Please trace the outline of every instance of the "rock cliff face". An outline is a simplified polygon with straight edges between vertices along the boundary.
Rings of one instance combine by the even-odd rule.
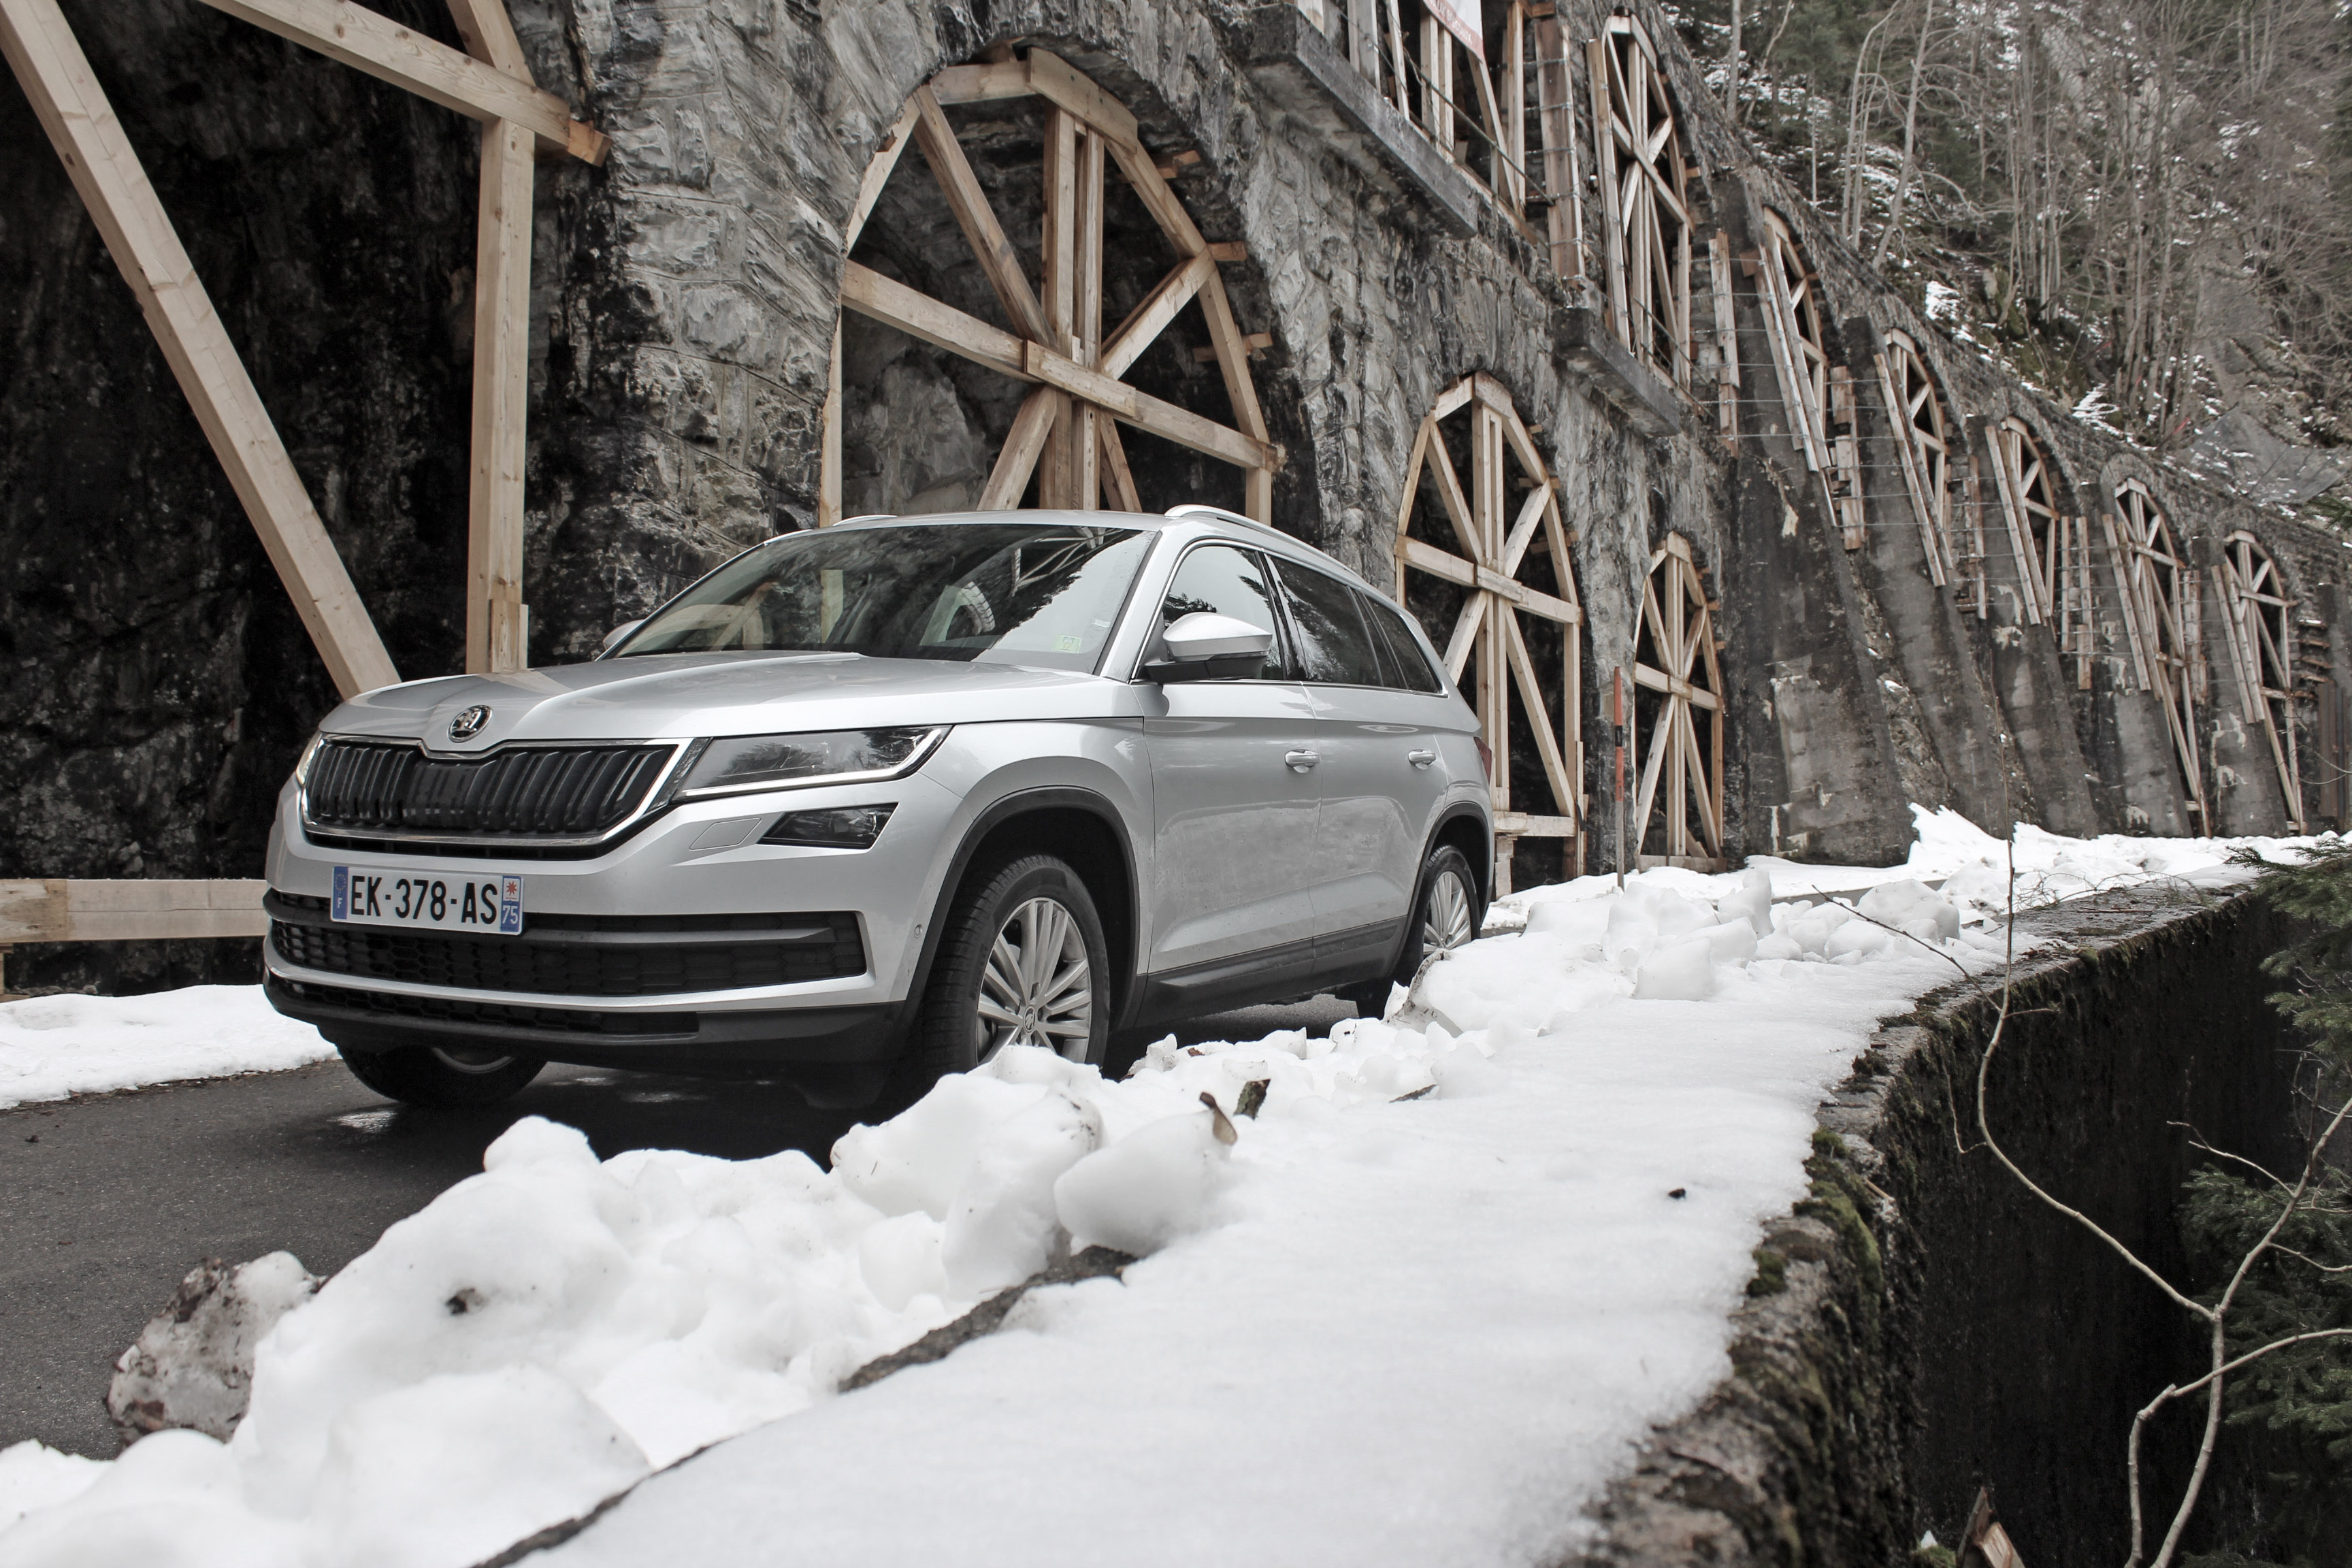
[[[1723,355],[1713,291],[1725,287],[1741,375],[1738,437],[1717,431],[1713,405],[1613,362],[1588,294],[1553,272],[1548,250],[1376,100],[1297,8],[1213,0],[515,0],[515,20],[540,79],[614,138],[608,166],[541,165],[535,243],[526,589],[535,660],[571,658],[739,546],[815,519],[819,436],[846,226],[863,173],[910,92],[939,70],[1005,47],[1048,47],[1127,106],[1205,235],[1248,247],[1223,268],[1243,331],[1267,336],[1253,368],[1283,467],[1275,517],[1384,584],[1412,434],[1444,389],[1479,371],[1507,389],[1559,480],[1583,604],[1585,790],[1606,829],[1608,676],[1634,659],[1643,579],[1669,531],[1689,540],[1718,605],[1727,694],[1726,850],[1856,860],[1899,855],[1913,799],[1999,825],[2012,812],[2064,831],[2193,826],[2160,708],[2135,683],[2110,563],[2095,563],[2093,681],[2023,615],[1988,470],[1978,491],[1991,587],[1981,616],[1929,583],[1872,372],[1881,332],[1918,338],[1965,446],[1983,449],[1982,425],[2016,413],[2043,435],[2074,515],[2094,516],[2123,475],[2145,476],[2187,538],[2208,601],[2218,541],[2244,527],[2269,543],[2306,619],[2332,623],[2334,544],[2146,463],[2011,384],[1908,310],[1742,152],[1664,26],[1654,26],[1694,170],[1696,386],[1707,395]],[[254,875],[274,790],[331,693],[275,579],[59,166],[41,152],[0,164],[0,310],[13,371],[0,389],[0,637],[16,674],[0,699],[1,875]],[[459,665],[476,151],[469,122],[187,0],[68,0],[66,7],[405,676]],[[1016,384],[856,317],[843,330],[846,510],[933,510],[970,502],[1012,423]],[[1734,257],[1757,245],[1769,207],[1792,223],[1830,309],[1832,353],[1856,374],[1868,528],[1849,551],[1790,440],[1753,279],[1716,277],[1705,239],[1721,230]],[[984,311],[988,290],[935,188],[910,157],[856,246],[863,264]],[[2234,668],[2209,637],[2203,738],[2220,826],[2279,826],[2288,816],[2264,742],[2236,715]],[[1023,247],[1034,247],[1039,151],[1032,111],[986,104],[958,111],[979,175]],[[249,968],[252,956],[216,946],[16,958],[12,982],[124,984]],[[1107,208],[1106,321],[1117,321],[1168,260],[1141,209],[1122,193]],[[1235,469],[1139,437],[1136,470],[1146,505],[1240,499]],[[1131,374],[1146,391],[1223,419],[1223,387],[1183,321]],[[1590,102],[1581,43],[1603,28],[1606,6],[1562,4],[1572,103]],[[438,0],[380,0],[405,26],[455,42]],[[38,129],[14,88],[0,89],[6,145],[37,153]],[[2345,667],[2338,631],[2310,632],[2313,672]],[[1592,169],[1591,115],[1578,111],[1579,168]],[[1530,844],[1521,875],[1553,871]],[[1543,777],[1524,741],[1517,776]]]

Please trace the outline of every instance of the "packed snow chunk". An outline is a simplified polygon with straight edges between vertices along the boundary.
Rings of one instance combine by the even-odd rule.
[[[1736,919],[1719,924],[1700,929],[1695,935],[1709,943],[1715,962],[1744,966],[1755,957],[1759,941],[1758,932],[1746,919]]]
[[[1509,1071],[1490,1060],[1470,1037],[1465,1039],[1430,1065],[1440,1095],[1446,1100],[1465,1099],[1505,1092],[1510,1084]]]
[[[1825,956],[1825,946],[1832,933],[1853,919],[1853,911],[1840,904],[1830,902],[1786,915],[1777,933],[1796,942],[1803,952]]]
[[[1102,1142],[1102,1118],[1092,1109],[1057,1089],[989,1130],[975,1146],[971,1164],[957,1188],[945,1223],[942,1260],[950,1292],[962,1300],[975,1299],[1024,1279],[1046,1265],[1055,1239],[1055,1182]],[[1040,1047],[1009,1047],[1002,1054],[1023,1052],[1051,1057]]]
[[[1929,940],[1948,940],[1958,935],[1961,922],[1958,910],[1948,899],[1912,879],[1883,883],[1865,893],[1856,905],[1859,914],[1903,930],[1922,920],[1933,922],[1937,934]]]
[[[312,1518],[340,1542],[336,1560],[342,1568],[431,1568],[481,1561],[527,1535],[583,1514],[651,1472],[646,1455],[605,1414],[567,1382],[539,1367],[512,1366],[488,1373],[439,1376],[374,1397],[345,1410],[333,1424]]]
[[[1880,952],[1899,939],[1884,927],[1866,920],[1855,919],[1843,923],[1830,932],[1824,942],[1823,956],[1833,962],[1851,954],[1866,955]]]
[[[173,1081],[302,1067],[331,1058],[336,1052],[311,1026],[282,1016],[268,1005],[258,986],[200,986],[121,998],[61,994],[0,1003],[0,1107]]]
[[[0,1450],[0,1533],[29,1511],[65,1503],[83,1492],[108,1471],[104,1463],[52,1449],[36,1440],[25,1440]]]
[[[942,1251],[944,1226],[919,1209],[891,1218],[867,1228],[859,1239],[860,1273],[867,1288],[886,1309],[902,1313],[919,1295],[945,1298],[948,1289]]]
[[[1213,1118],[1206,1110],[1161,1118],[1084,1157],[1061,1175],[1053,1187],[1056,1210],[1076,1250],[1097,1244],[1139,1257],[1157,1251],[1179,1237],[1202,1228],[1228,1175],[1230,1149],[1215,1136]]]
[[[912,1107],[879,1125],[856,1125],[834,1144],[832,1166],[846,1188],[886,1215],[896,1215],[919,1210],[944,1223],[958,1189],[978,1154],[980,1144],[995,1124],[1041,1100],[1048,1091],[1043,1085],[1009,1082],[982,1071],[944,1076]]]
[[[1743,873],[1738,889],[1723,896],[1717,902],[1717,912],[1720,921],[1746,920],[1759,938],[1772,935],[1772,879],[1769,870],[1762,866],[1751,865]]]
[[[106,1402],[114,1426],[127,1441],[167,1427],[193,1429],[226,1442],[246,1413],[257,1345],[284,1314],[310,1297],[320,1284],[290,1252],[278,1251],[235,1268],[213,1258],[188,1273],[169,1302],[118,1361]]]
[[[1548,900],[1531,905],[1525,928],[1525,934],[1558,937],[1564,944],[1571,948],[1603,942],[1619,900],[1614,894],[1576,900]]]
[[[1801,960],[1808,952],[1802,944],[1785,931],[1777,931],[1771,935],[1759,939],[1755,954],[1756,959],[1761,961]]]
[[[1701,938],[1660,946],[1643,962],[1633,995],[1638,1000],[1702,1001],[1713,995],[1718,987],[1711,943]]]
[[[10,1568],[310,1568],[302,1531],[283,1521],[257,1516],[240,1504],[237,1468],[223,1444],[193,1431],[164,1431],[147,1436],[106,1467],[99,1479],[59,1505],[39,1509],[0,1534],[0,1565]]]

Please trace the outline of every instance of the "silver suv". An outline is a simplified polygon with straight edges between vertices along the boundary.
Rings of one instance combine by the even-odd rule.
[[[371,1089],[414,1104],[481,1104],[517,1091],[548,1060],[672,1072],[791,1078],[817,1100],[849,1104],[973,1065],[1010,1041],[1100,1063],[1113,1037],[1240,1005],[1334,991],[1373,1003],[1424,953],[1473,934],[1486,896],[1492,826],[1476,721],[1413,620],[1318,550],[1237,515],[1196,506],[1160,516],[1025,511],[868,520],[775,538],[720,566],[581,665],[410,682],[362,694],[331,713],[282,794],[268,857],[266,992],[280,1012],[314,1023]]]

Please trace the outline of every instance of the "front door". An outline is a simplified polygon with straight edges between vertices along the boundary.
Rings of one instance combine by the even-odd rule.
[[[1144,721],[1154,789],[1154,845],[1149,878],[1150,967],[1156,979],[1209,1010],[1241,992],[1264,991],[1289,971],[1311,972],[1318,801],[1314,715],[1304,687],[1284,677],[1278,645],[1259,678],[1173,683],[1159,688],[1160,710]],[[1186,613],[1211,610],[1272,631],[1278,626],[1266,564],[1255,552],[1213,542],[1194,547],[1178,566],[1160,607],[1162,627]]]

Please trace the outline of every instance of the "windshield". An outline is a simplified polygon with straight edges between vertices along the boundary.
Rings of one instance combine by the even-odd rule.
[[[613,657],[724,650],[849,652],[879,658],[1000,662],[1093,671],[1152,540],[1144,531],[1012,521],[806,531],[779,537],[727,564],[660,609],[622,644]]]

